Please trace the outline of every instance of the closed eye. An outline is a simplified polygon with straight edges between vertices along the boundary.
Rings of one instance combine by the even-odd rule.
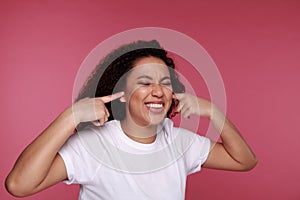
[[[166,86],[171,86],[171,82],[167,82],[165,83],[161,83],[161,85]]]
[[[148,86],[152,83],[146,82],[138,82],[139,85]]]

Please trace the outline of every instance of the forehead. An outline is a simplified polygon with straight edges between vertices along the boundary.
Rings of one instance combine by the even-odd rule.
[[[130,74],[131,77],[137,77],[143,75],[145,75],[153,77],[153,78],[158,77],[163,77],[167,76],[169,77],[170,75],[168,67],[161,59],[153,57],[146,57],[148,58],[143,58],[137,61],[131,71]]]
[[[138,66],[143,65],[149,63],[156,63],[160,64],[165,65],[164,61],[159,58],[150,56],[148,57],[146,57],[138,59],[135,63],[134,66]]]

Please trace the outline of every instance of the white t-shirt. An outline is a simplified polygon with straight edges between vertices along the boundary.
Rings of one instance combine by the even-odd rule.
[[[119,121],[115,120],[107,122],[104,126],[100,127],[91,126],[71,136],[60,150],[59,153],[63,159],[67,170],[68,177],[67,184],[81,184],[79,200],[96,200],[100,199],[111,200],[142,200],[146,199],[165,200],[181,200],[185,198],[186,176],[200,170],[208,155],[210,147],[210,139],[196,134],[184,129],[173,127],[173,122],[166,118],[163,123],[158,127],[156,141],[150,144],[144,144],[136,142],[125,135],[121,128]]]

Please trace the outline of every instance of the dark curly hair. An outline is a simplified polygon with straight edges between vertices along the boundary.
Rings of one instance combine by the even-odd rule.
[[[184,85],[179,81],[177,73],[175,71],[175,65],[172,58],[168,57],[167,53],[156,40],[148,41],[139,41],[141,40],[121,46],[106,56],[97,66],[88,79],[76,99],[76,101],[88,97],[92,98],[106,96],[121,91],[120,85],[125,85],[127,73],[133,68],[135,63],[140,59],[147,57],[155,57],[161,59],[170,69],[169,69],[172,87],[174,93],[181,93],[185,91]],[[117,100],[105,104],[110,114],[109,121],[114,119],[121,120],[125,118],[125,104]],[[175,117],[174,110],[178,103],[173,98],[171,106],[167,114],[168,118]],[[80,129],[89,124],[88,122],[83,122],[76,129]]]

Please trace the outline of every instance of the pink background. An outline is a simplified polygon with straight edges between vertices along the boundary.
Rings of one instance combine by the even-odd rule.
[[[235,123],[257,155],[259,162],[254,170],[244,173],[226,172],[206,169],[189,177],[187,188],[187,199],[239,199],[248,200],[252,199],[293,200],[300,199],[299,183],[300,179],[300,144],[299,108],[300,96],[299,90],[300,80],[300,2],[295,0],[277,1],[221,1],[173,1],[169,3],[155,0],[149,1],[120,1],[119,3],[106,1],[11,1],[2,1],[0,3],[0,87],[1,93],[0,114],[0,150],[1,154],[0,173],[0,200],[15,199],[6,192],[3,185],[6,176],[23,148],[31,142],[65,107],[71,104],[73,83],[80,64],[90,51],[100,42],[117,33],[133,28],[151,26],[170,28],[186,34],[198,41],[209,53],[216,63],[223,77],[228,97],[228,115]],[[77,199],[78,187],[59,184],[27,199]]]

